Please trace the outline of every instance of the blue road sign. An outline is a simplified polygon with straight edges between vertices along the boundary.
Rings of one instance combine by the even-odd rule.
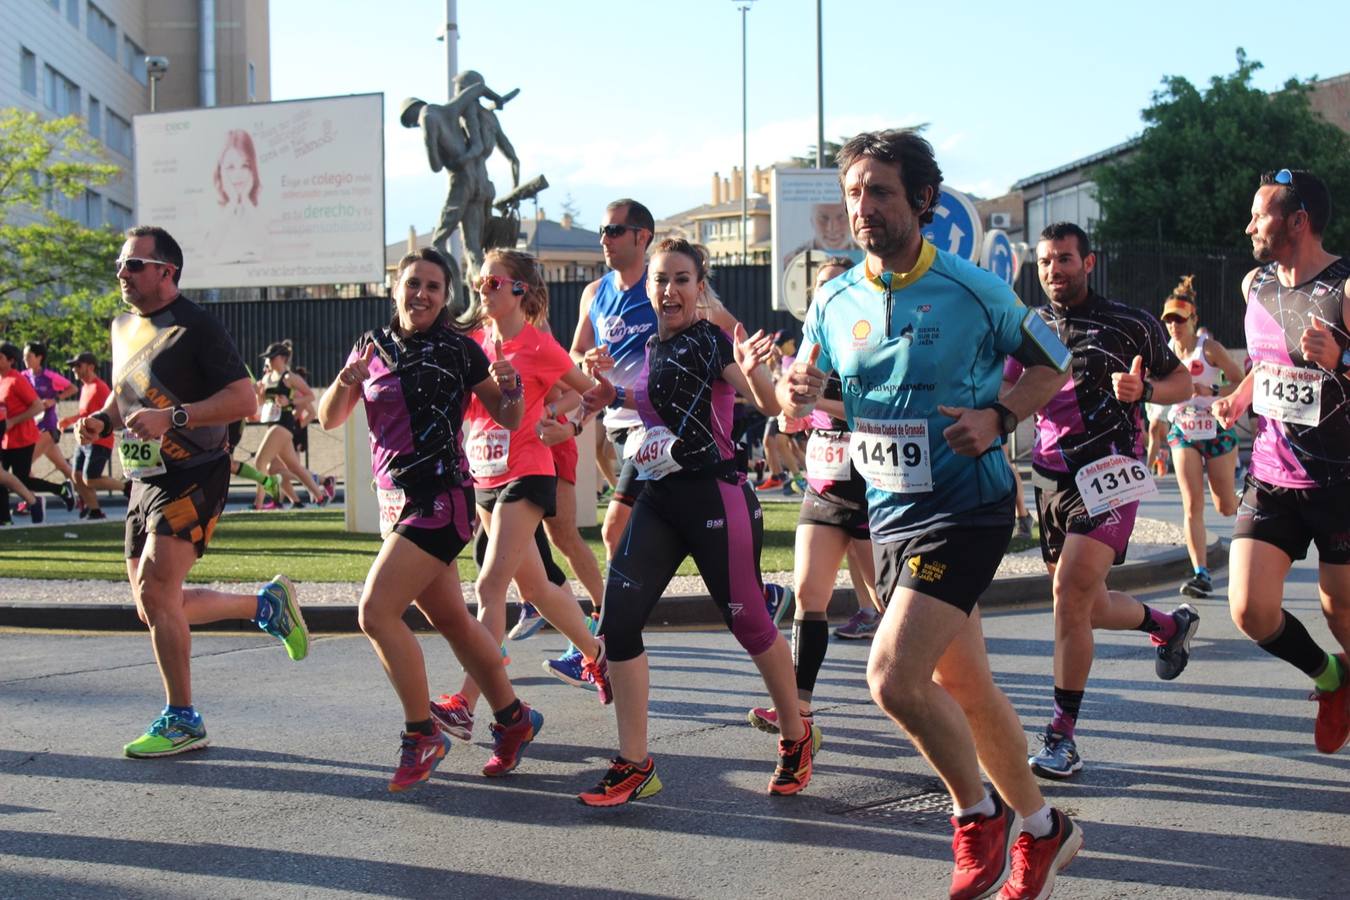
[[[923,229],[923,237],[941,249],[977,263],[982,247],[983,230],[978,213],[972,201],[962,192],[944,187],[941,192],[938,205],[934,211],[933,221]]]
[[[1012,243],[1005,232],[1000,229],[994,229],[987,233],[984,239],[979,265],[1011,285],[1017,280],[1017,257]]]

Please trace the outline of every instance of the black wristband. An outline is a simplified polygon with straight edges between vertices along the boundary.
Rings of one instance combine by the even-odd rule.
[[[1154,390],[1154,385],[1146,379],[1142,379],[1142,389],[1141,402],[1148,403],[1152,401]]]
[[[113,432],[113,425],[110,415],[100,411],[89,416],[89,418],[102,422],[104,426],[103,432],[98,437],[105,437]]]

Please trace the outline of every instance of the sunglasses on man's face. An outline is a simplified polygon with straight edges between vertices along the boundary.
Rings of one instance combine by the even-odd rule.
[[[159,260],[131,257],[119,258],[115,261],[115,273],[120,273],[124,266],[127,271],[133,274],[137,274],[144,270],[146,265],[154,265],[166,267],[167,268],[172,265]]]
[[[600,231],[602,236],[613,238],[621,237],[631,230],[635,233],[645,230],[639,226],[635,226],[624,224],[610,224],[601,226]]]
[[[1288,188],[1299,202],[1299,208],[1306,213],[1307,209],[1305,204],[1298,190],[1293,174],[1290,169],[1285,168],[1278,171],[1275,175],[1273,181],[1274,183]]]

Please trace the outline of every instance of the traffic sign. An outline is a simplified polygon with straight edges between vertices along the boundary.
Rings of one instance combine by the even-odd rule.
[[[1002,229],[993,229],[985,235],[979,265],[1011,285],[1016,281],[1018,270],[1018,256],[1011,241]]]
[[[962,192],[944,186],[941,191],[938,204],[934,211],[934,220],[923,228],[923,237],[941,249],[973,262],[977,262],[982,248],[983,228],[974,203]]]

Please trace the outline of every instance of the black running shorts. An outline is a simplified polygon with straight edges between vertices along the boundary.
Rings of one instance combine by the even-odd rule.
[[[1298,489],[1275,486],[1248,476],[1233,532],[1233,539],[1248,538],[1275,545],[1295,561],[1305,559],[1310,541],[1316,545],[1321,563],[1340,565],[1350,563],[1350,483],[1318,488]]]
[[[956,607],[968,615],[991,583],[1010,542],[1013,526],[1011,517],[1006,525],[969,527],[954,526],[911,538],[887,543],[873,543],[873,554],[876,565],[876,589],[884,607],[896,591],[902,588],[930,596]]]
[[[186,469],[173,471],[142,481],[133,481],[125,526],[124,550],[126,559],[138,559],[142,556],[149,534],[173,537],[188,541],[194,545],[198,558],[203,555],[225,504],[230,478],[229,458],[222,456],[213,461]]]

